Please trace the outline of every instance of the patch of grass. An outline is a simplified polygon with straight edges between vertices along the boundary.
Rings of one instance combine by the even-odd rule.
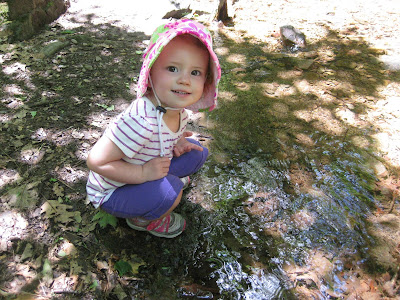
[[[4,24],[9,22],[8,19],[8,7],[7,3],[0,3],[0,26]]]

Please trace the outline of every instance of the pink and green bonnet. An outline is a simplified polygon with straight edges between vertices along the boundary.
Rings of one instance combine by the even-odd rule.
[[[213,81],[210,87],[204,90],[202,98],[194,104],[186,108],[195,112],[202,111],[210,111],[215,108],[217,101],[218,84],[221,77],[221,68],[217,57],[212,48],[212,39],[210,31],[201,24],[192,20],[182,19],[184,20],[173,21],[169,23],[161,25],[155,30],[151,37],[149,45],[145,51],[144,58],[138,82],[137,94],[137,98],[141,97],[146,93],[148,86],[150,69],[165,46],[176,36],[184,34],[189,34],[198,38],[208,49],[210,56],[210,66],[213,77]]]

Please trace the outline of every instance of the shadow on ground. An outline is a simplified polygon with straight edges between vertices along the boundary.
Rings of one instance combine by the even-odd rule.
[[[372,259],[368,249],[373,243],[366,220],[378,201],[388,201],[376,188],[374,166],[384,164],[376,148],[373,136],[377,129],[365,116],[379,96],[380,89],[390,81],[398,82],[399,74],[386,72],[378,59],[379,50],[369,48],[364,41],[329,30],[325,39],[309,46],[308,52],[288,53],[270,50],[266,44],[248,38],[232,39],[232,30],[221,31],[216,38],[216,49],[223,67],[219,108],[193,124],[198,138],[211,137],[208,143],[213,153],[204,169],[196,175],[183,203],[178,209],[187,218],[189,226],[184,235],[174,240],[165,240],[131,230],[122,222],[101,214],[85,203],[85,184],[88,172],[84,159],[111,119],[130,104],[141,64],[141,54],[149,37],[141,33],[131,33],[106,24],[95,26],[88,23],[71,31],[53,25],[27,42],[1,45],[1,154],[0,166],[1,212],[0,294],[11,299],[23,294],[41,297],[95,299],[154,298],[167,299],[186,298],[229,299],[239,297],[295,299],[298,295],[346,293],[337,289],[338,282],[328,279],[340,271],[332,268],[304,283],[293,275],[298,266],[312,266],[307,259],[314,252],[332,261],[342,259],[345,273],[354,267],[352,260],[367,274],[378,266],[384,271],[395,272],[390,266],[377,263],[371,268]],[[396,171],[389,165],[385,165],[388,172]]]

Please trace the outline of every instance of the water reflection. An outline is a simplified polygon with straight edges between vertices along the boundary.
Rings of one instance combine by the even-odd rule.
[[[212,275],[218,277],[217,283],[221,293],[225,297],[229,296],[229,299],[263,299],[267,300],[276,298],[282,289],[281,282],[278,277],[271,273],[265,274],[263,270],[255,270],[257,274],[248,275],[248,274],[242,271],[241,265],[236,261],[224,263],[222,267],[215,271]]]
[[[294,296],[291,291],[293,287],[293,280],[289,280],[290,270],[299,266],[307,266],[311,268],[313,260],[326,265],[325,273],[308,278],[306,282],[315,286],[322,297],[330,292],[343,293],[346,288],[340,275],[343,270],[343,264],[338,260],[334,266],[330,261],[322,258],[339,256],[346,252],[358,251],[364,254],[370,239],[365,229],[364,218],[369,211],[373,198],[369,187],[373,176],[366,166],[365,158],[354,150],[350,144],[321,137],[316,143],[320,146],[311,151],[303,151],[301,144],[296,146],[299,154],[296,161],[275,158],[259,153],[250,159],[237,161],[228,165],[224,164],[209,164],[196,179],[204,189],[204,201],[214,204],[203,226],[203,234],[199,241],[203,248],[201,252],[207,261],[210,272],[207,279],[215,282],[223,299],[290,299]],[[323,249],[318,259],[309,252],[313,249]],[[192,258],[198,262],[200,258],[196,255]]]

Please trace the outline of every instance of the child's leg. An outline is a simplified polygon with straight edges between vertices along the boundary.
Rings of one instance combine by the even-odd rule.
[[[158,180],[146,182],[142,184],[125,185],[115,190],[109,199],[100,207],[105,211],[117,217],[124,218],[130,218],[141,217],[148,220],[155,220],[171,212],[179,203],[181,199],[183,183],[178,177],[172,175],[168,175],[165,177]]]
[[[174,157],[171,161],[170,170],[168,175],[161,179],[147,182],[137,185],[125,185],[115,190],[109,199],[100,207],[105,211],[117,217],[129,219],[139,217],[148,220],[153,220],[161,218],[171,213],[180,202],[182,194],[183,183],[180,178],[193,174],[203,165],[208,155],[208,149],[203,146],[203,151],[199,151],[193,150],[178,157]],[[191,142],[201,146],[196,140],[188,139]]]
[[[172,158],[170,167],[169,174],[174,175],[181,178],[193,174],[198,171],[205,162],[208,156],[208,149],[202,146],[198,141],[191,139],[186,139],[190,142],[200,146],[204,149],[201,151],[193,150],[184,154],[179,157]]]

